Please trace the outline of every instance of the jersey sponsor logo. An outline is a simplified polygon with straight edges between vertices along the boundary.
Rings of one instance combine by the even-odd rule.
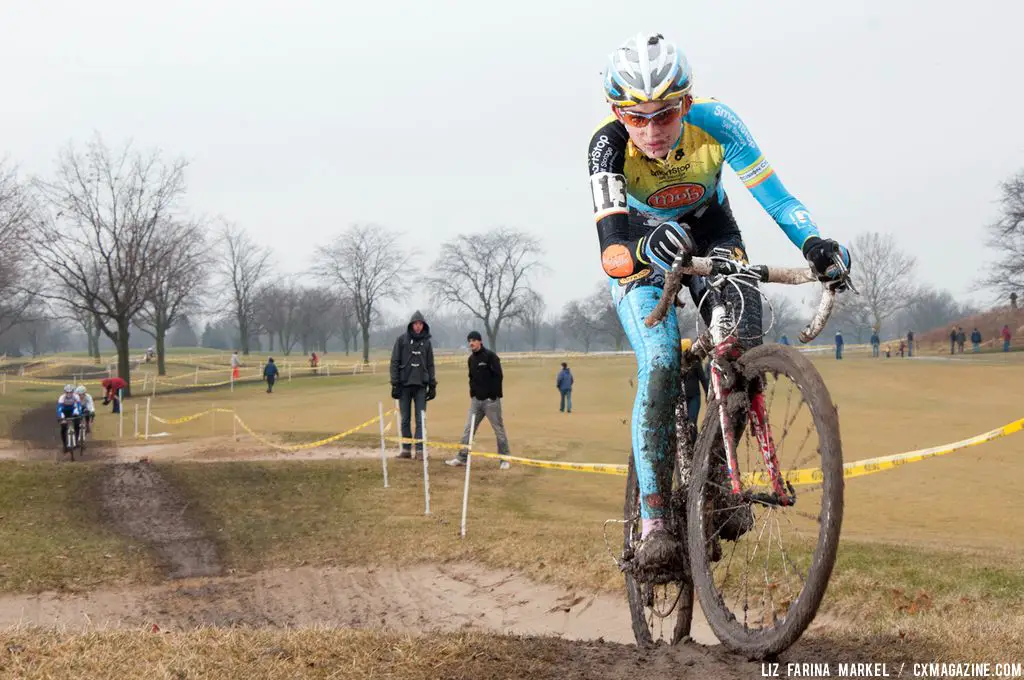
[[[590,178],[594,211],[598,218],[617,212],[625,212],[627,205],[625,176],[619,174],[604,172],[595,173]]]
[[[614,244],[607,247],[602,254],[602,265],[605,271],[609,276],[616,277],[622,277],[629,276],[633,270],[633,262],[629,251],[626,246],[619,244]]]
[[[618,286],[626,286],[634,282],[641,280],[651,275],[651,268],[645,268],[632,275],[618,279]]]
[[[664,188],[650,195],[646,202],[652,207],[659,209],[668,209],[692,205],[698,202],[705,194],[704,186],[694,183],[681,183]]]
[[[756,177],[769,168],[768,160],[762,155],[754,164],[737,174],[739,178],[745,185],[751,181]]]
[[[592,175],[597,173],[601,170],[602,166],[606,165],[614,150],[610,146],[610,140],[608,136],[602,134],[592,146],[590,154],[590,162],[591,166],[590,171]]]

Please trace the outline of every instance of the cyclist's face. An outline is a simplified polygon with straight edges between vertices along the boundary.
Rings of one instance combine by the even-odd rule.
[[[648,102],[629,107],[630,111],[642,114],[653,114],[665,109],[679,107],[679,115],[668,115],[666,122],[653,117],[644,127],[638,127],[630,124],[628,118],[625,119],[620,111],[616,110],[617,117],[622,120],[635,147],[650,158],[664,158],[669,152],[681,134],[682,124],[682,117],[689,109],[689,98],[685,97],[682,101],[678,100],[667,102]]]

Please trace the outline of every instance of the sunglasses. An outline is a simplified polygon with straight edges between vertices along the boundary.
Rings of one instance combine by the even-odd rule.
[[[657,125],[665,125],[675,123],[681,118],[682,110],[682,102],[678,103],[649,114],[626,110],[619,110],[623,122],[630,127],[639,128],[644,128],[653,123]]]

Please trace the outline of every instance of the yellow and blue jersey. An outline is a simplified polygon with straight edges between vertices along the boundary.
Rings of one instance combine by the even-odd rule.
[[[682,134],[664,159],[648,158],[630,142],[626,128],[614,115],[604,120],[591,137],[588,157],[594,206],[605,271],[612,276],[619,277],[631,275],[643,261],[636,249],[638,239],[658,224],[672,220],[688,223],[697,243],[719,235],[707,232],[735,229],[721,177],[724,164],[728,163],[754,197],[799,248],[809,236],[819,232],[806,207],[787,190],[741,119],[726,105],[711,98],[695,98],[682,121]]]

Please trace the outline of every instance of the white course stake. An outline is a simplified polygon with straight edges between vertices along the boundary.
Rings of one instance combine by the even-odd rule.
[[[151,398],[147,398],[146,407],[145,426],[144,435],[144,439],[148,440],[150,423]]]
[[[423,468],[424,482],[425,506],[425,515],[431,515],[430,506],[429,473],[428,462],[427,431],[426,412],[425,409],[421,411],[422,433],[423,440],[422,445]]]
[[[194,381],[194,385],[198,385],[199,369],[198,365],[195,370]]]
[[[469,494],[470,476],[473,440],[474,439],[476,414],[471,415],[471,422],[470,433],[467,451],[465,480],[461,524],[461,537],[465,539],[467,526],[467,518]]]
[[[119,429],[118,438],[121,439],[123,438],[123,401],[120,397],[124,396],[123,395],[123,391],[119,391],[119,415],[118,422]]]
[[[6,384],[7,376],[6,371],[4,374],[3,372],[2,383],[2,394],[6,395]]]
[[[384,435],[383,412],[382,402],[379,402],[379,420],[381,435],[381,459],[383,472],[384,488],[389,488],[388,479],[386,452],[384,442]]]
[[[292,370],[291,363],[289,362],[287,363],[288,373],[288,377],[289,383],[292,379]]]

